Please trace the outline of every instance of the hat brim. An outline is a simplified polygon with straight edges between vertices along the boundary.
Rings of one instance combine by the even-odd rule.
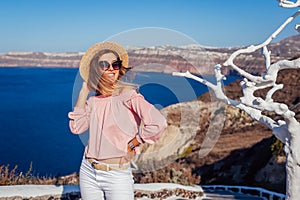
[[[98,43],[89,48],[82,57],[80,62],[79,71],[81,76],[85,82],[88,82],[89,77],[90,65],[91,62],[95,55],[99,52],[103,50],[111,50],[117,53],[122,61],[122,63],[123,67],[128,68],[128,54],[125,48],[119,44],[118,44],[114,42],[100,42],[102,43]]]

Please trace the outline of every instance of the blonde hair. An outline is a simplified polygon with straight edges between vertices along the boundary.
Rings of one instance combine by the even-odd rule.
[[[88,84],[90,88],[96,92],[96,95],[105,95],[103,96],[111,95],[114,93],[120,93],[125,90],[133,89],[137,89],[137,85],[124,82],[125,81],[120,81],[120,80],[130,68],[122,66],[119,70],[119,75],[116,82],[113,83],[102,76],[103,73],[100,68],[98,62],[99,58],[103,55],[108,53],[112,53],[116,56],[118,61],[121,61],[119,55],[115,51],[109,50],[102,50],[97,53],[93,58],[90,63],[89,74]]]

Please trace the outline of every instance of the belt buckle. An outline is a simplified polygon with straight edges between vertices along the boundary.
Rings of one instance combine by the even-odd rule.
[[[91,164],[93,168],[98,170],[105,171],[109,171],[109,166],[105,166],[98,163],[94,161],[91,163]]]
[[[96,164],[98,163],[94,162],[91,162],[91,166],[95,169],[96,169]]]

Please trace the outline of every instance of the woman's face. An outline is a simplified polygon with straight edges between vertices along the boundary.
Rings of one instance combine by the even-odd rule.
[[[118,78],[119,74],[119,69],[116,69],[119,67],[116,67],[116,62],[118,62],[117,57],[112,53],[107,53],[100,56],[100,57],[98,61],[102,73],[102,77],[105,79],[114,83]],[[114,68],[113,66],[114,63]]]

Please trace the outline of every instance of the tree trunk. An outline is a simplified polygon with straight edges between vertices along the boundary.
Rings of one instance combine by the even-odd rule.
[[[299,132],[300,134],[300,129],[296,130],[297,129],[294,129],[294,133],[290,134],[292,135],[291,139],[290,144],[286,144],[285,149],[287,158],[286,165],[286,173],[287,177],[286,182],[286,199],[289,200],[298,200],[300,197],[300,164],[298,158],[299,160],[300,146],[300,137]]]

